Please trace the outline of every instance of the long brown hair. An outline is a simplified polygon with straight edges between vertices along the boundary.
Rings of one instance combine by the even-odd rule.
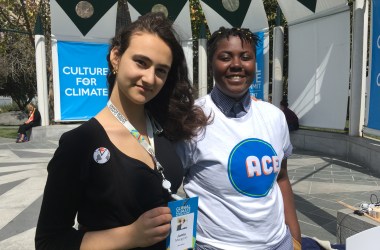
[[[135,22],[124,28],[112,39],[109,53],[107,57],[109,70],[107,77],[110,97],[115,83],[115,74],[113,74],[113,67],[110,61],[110,53],[113,48],[117,48],[120,57],[124,53],[129,46],[131,36],[137,32],[146,32],[157,35],[161,39],[168,45],[171,50],[173,59],[171,67],[166,81],[160,92],[150,101],[144,106],[150,113],[162,126],[164,135],[170,140],[175,141],[191,138],[198,134],[207,123],[208,119],[200,108],[194,105],[193,89],[188,76],[188,70],[184,52],[182,47],[178,40],[177,35],[172,26],[172,22],[161,13],[149,13],[138,18]]]

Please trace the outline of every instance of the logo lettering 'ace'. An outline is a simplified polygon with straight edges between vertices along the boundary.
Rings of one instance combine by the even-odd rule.
[[[252,197],[265,197],[271,189],[275,182],[280,169],[280,163],[277,154],[271,145],[263,140],[251,138],[243,141],[236,145],[230,154],[228,164],[228,174],[231,183],[236,190],[242,194]]]

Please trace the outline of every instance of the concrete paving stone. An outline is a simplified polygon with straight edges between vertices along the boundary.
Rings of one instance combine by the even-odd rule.
[[[353,181],[346,183],[348,182],[340,181],[336,181],[336,183],[334,179],[334,183],[328,185],[321,183],[313,182],[313,185],[311,185],[310,190],[310,194],[319,193],[329,193],[344,192],[346,191],[350,192],[361,191],[366,192],[364,191],[379,190],[380,188],[380,187],[376,186],[364,185],[359,185],[353,184]]]
[[[306,155],[304,158],[294,159],[289,158],[288,162],[292,162],[295,166],[300,165],[306,166],[313,165],[320,163],[326,163],[326,161],[320,158],[316,157],[309,157],[309,159]]]
[[[13,151],[18,157],[23,158],[31,158],[44,157],[48,157],[50,158],[54,155],[51,153],[42,153],[44,152],[38,153],[27,151],[15,150]]]
[[[333,164],[346,167],[349,168],[366,168],[366,167],[349,161],[347,160],[334,158],[334,159],[331,160],[332,164]]]
[[[1,162],[0,165],[0,172],[2,167],[7,167],[18,166],[21,164],[18,162]],[[31,163],[23,163],[23,165],[29,164],[33,164],[33,162],[29,162]]]
[[[313,177],[305,179],[308,181],[317,182],[333,183],[333,179],[332,177],[328,178],[322,178]]]
[[[333,183],[334,182],[336,184],[344,184],[348,185],[353,184],[351,183],[355,180],[351,179],[338,179],[334,177]],[[374,189],[375,188],[379,186],[375,183],[377,182],[367,183],[369,182],[363,182],[356,184],[359,185],[364,186],[368,186],[367,189],[368,190],[364,190],[362,191],[372,190],[371,185]],[[351,190],[352,190],[352,188],[348,189]]]
[[[373,186],[378,187],[378,183],[376,181],[368,180],[358,180],[355,178],[353,178],[358,185],[369,185]]]
[[[7,175],[13,173],[17,173],[21,171],[22,170],[18,171],[5,172],[1,173],[3,172],[0,172],[0,176]]]
[[[376,178],[380,178],[380,176],[377,176],[376,173],[375,173],[368,169],[354,169],[356,170],[351,170],[351,174],[356,175],[360,175]]]
[[[324,163],[316,164],[312,164],[308,166],[305,167],[305,169],[309,169],[315,172],[325,171],[329,171],[331,170],[330,165],[329,163],[325,162]]]
[[[369,203],[369,201],[368,200],[364,198],[364,199],[345,198],[340,200],[343,201],[345,203],[355,207],[359,207],[361,205],[359,204],[365,203]],[[342,209],[344,208],[342,205]]]
[[[7,192],[8,191],[12,189],[18,185],[26,179],[22,179],[22,180],[15,181],[13,182],[5,183],[0,185],[0,196]]]
[[[331,174],[331,175],[335,175],[339,176],[346,175],[350,175],[350,176],[352,175],[350,171],[346,170],[342,171],[344,170],[340,171],[333,171],[332,169]]]
[[[356,169],[351,169],[349,170],[353,173],[357,173],[370,176],[377,178],[380,178],[380,176],[373,172],[369,169],[365,168],[360,168],[362,169],[354,168]]]
[[[313,167],[315,171],[331,171],[331,163],[327,162],[322,162],[324,163],[313,164],[312,167]]]
[[[289,175],[294,193],[294,197],[301,228],[301,234],[336,243],[336,212],[344,207],[335,201],[342,200],[349,204],[357,204],[363,200],[369,201],[371,193],[376,193],[380,199],[380,188],[377,184],[380,179],[372,176],[366,168],[332,157],[309,151],[303,151],[295,149],[292,156],[288,160]],[[34,249],[34,240],[35,227],[47,174],[46,167],[58,145],[58,140],[39,140],[19,144],[14,142],[14,139],[0,139],[0,215],[0,249]],[[338,183],[332,182],[332,178],[339,179],[343,177],[351,177],[349,182],[344,178]],[[10,205],[4,206],[5,202]]]
[[[296,172],[289,172],[288,175],[293,177],[302,178],[307,177],[311,174],[309,173],[307,173],[295,171]]]
[[[336,222],[336,217],[331,215],[331,214],[326,213],[322,216],[313,213],[302,211],[304,212],[297,213],[298,220],[301,221],[311,224],[317,225],[323,227],[323,225],[327,224],[333,221]],[[323,214],[324,210],[320,210],[321,214]]]
[[[316,172],[318,173],[314,173],[313,176],[315,178],[332,178],[333,176],[332,172],[322,173]],[[346,174],[342,174],[339,176],[347,176],[351,177],[351,175]]]
[[[307,176],[312,175],[318,172],[316,171],[311,169],[301,168],[299,169],[298,169],[294,172],[298,175],[300,175]]]
[[[298,180],[304,181],[317,182],[332,183],[333,183],[333,179],[331,177],[329,178],[320,178],[309,176],[311,177],[307,177],[301,178]]]
[[[379,191],[378,187],[373,187],[373,189],[372,190],[364,191],[366,190],[362,191],[359,191],[359,190],[356,192],[352,192],[354,193],[349,196],[355,198],[360,197],[358,198],[363,197],[364,197],[369,199],[372,193],[373,194],[377,194],[375,193],[379,194],[380,190]]]
[[[288,162],[288,171],[293,171],[297,172],[298,170],[302,171],[302,169],[306,168],[303,166],[298,166],[290,165],[292,164]]]
[[[334,176],[330,176],[335,180],[333,181],[338,180],[342,180],[343,182],[343,180],[351,182],[355,181],[354,180],[354,178],[350,175],[332,175]]]
[[[338,172],[341,171],[347,171],[349,172],[352,168],[351,166],[343,163],[335,164],[337,163],[330,163],[329,170]]]
[[[330,241],[330,243],[336,243],[336,232],[330,232],[323,228],[324,227],[308,224],[309,223],[300,222],[301,232],[304,235],[310,237],[315,237],[319,239],[324,240]]]
[[[308,201],[320,208],[325,209],[330,209],[339,210],[341,208],[341,204],[338,203],[334,200],[330,200],[319,198],[313,198],[309,200]]]
[[[306,199],[306,201],[313,198],[313,197],[309,195],[302,192],[298,192],[293,190],[294,196],[294,198],[297,202],[297,200],[301,201],[305,201]]]
[[[321,209],[312,204],[307,202],[295,201],[295,206],[297,210],[298,211],[302,213],[306,212],[310,212],[314,211],[318,209]]]
[[[316,172],[314,173],[319,174],[327,174],[331,175],[332,174],[331,170],[325,169],[318,169],[314,171]]]
[[[337,215],[337,211],[334,209],[324,208],[319,209],[321,210],[315,210],[309,213],[313,214],[323,217],[323,216],[327,216],[328,213],[329,215],[334,217],[335,219]]]
[[[375,181],[379,181],[379,178],[374,176],[364,174],[360,173],[352,173],[352,175],[355,179],[356,180],[362,180]]]
[[[340,195],[335,193],[325,193],[323,194],[314,194],[309,196],[312,198],[319,198],[332,201],[337,201],[335,200],[339,199]]]
[[[316,166],[313,164],[311,165],[305,166],[301,169],[305,171],[309,171],[314,173],[318,173],[324,171],[328,171],[330,172],[329,166],[328,164],[324,164],[324,166]]]
[[[39,214],[39,211],[41,207],[42,201],[42,196],[41,196],[31,204],[16,217],[8,224],[0,230],[0,241],[1,241],[19,234],[31,229],[35,229],[36,223],[37,225],[38,216],[30,216],[32,215]]]
[[[312,182],[306,181],[302,181],[302,179],[299,180],[291,181],[291,185],[292,185],[293,192],[306,194],[310,194],[310,191],[312,186]]]

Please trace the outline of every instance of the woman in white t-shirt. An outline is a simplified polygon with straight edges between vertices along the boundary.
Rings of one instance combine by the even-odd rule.
[[[205,131],[196,138],[177,145],[177,150],[186,170],[184,189],[188,196],[199,196],[199,210],[197,228],[197,249],[205,250],[216,249],[234,250],[261,249],[279,249],[283,250],[300,249],[300,230],[295,210],[293,194],[287,173],[287,158],[292,151],[286,120],[281,110],[269,103],[251,98],[249,88],[255,76],[256,52],[257,37],[247,29],[221,27],[218,31],[214,32],[208,42],[208,58],[215,81],[215,86],[210,94],[197,100],[196,104],[200,106],[206,114],[213,116],[213,122],[207,126]]]

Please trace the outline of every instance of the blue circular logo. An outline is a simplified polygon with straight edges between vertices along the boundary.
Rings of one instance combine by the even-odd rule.
[[[266,196],[273,186],[280,170],[280,163],[277,155],[271,144],[259,139],[251,138],[242,141],[234,147],[230,154],[228,162],[228,174],[231,183],[236,190],[242,194],[252,197],[262,197]]]

